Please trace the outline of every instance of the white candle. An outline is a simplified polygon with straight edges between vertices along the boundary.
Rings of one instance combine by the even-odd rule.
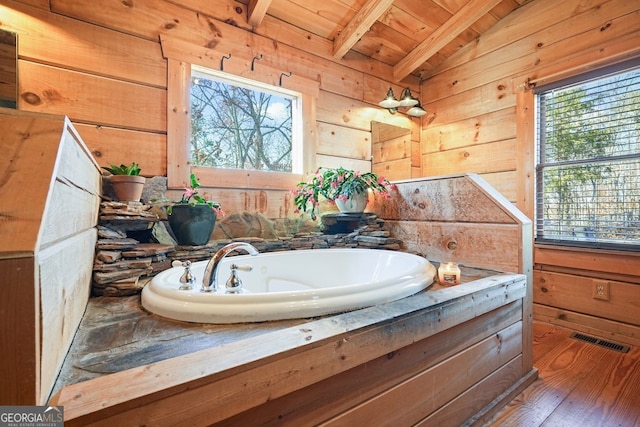
[[[441,285],[456,285],[460,284],[460,270],[457,263],[451,262],[441,263],[438,270],[439,281]]]

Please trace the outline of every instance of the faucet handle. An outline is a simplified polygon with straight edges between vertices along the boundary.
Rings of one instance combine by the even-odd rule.
[[[187,260],[188,261],[173,260],[171,264],[173,268],[174,267],[179,267],[183,266],[187,267],[191,265],[191,261]]]
[[[226,293],[240,293],[242,288],[242,282],[238,276],[237,273],[238,270],[243,271],[251,271],[252,267],[249,265],[238,265],[232,263],[230,266],[231,274],[229,278],[226,283]]]
[[[190,260],[184,261],[175,260],[170,264],[174,267],[184,267],[184,271],[182,275],[179,280],[181,284],[179,288],[181,290],[191,290],[196,280],[196,277],[192,274],[190,269],[192,264]]]
[[[242,288],[242,282],[240,279],[237,275],[237,270],[232,268],[231,270],[231,274],[229,278],[226,283],[226,293],[239,293],[241,288]]]

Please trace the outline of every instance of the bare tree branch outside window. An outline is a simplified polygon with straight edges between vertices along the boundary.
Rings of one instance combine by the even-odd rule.
[[[292,172],[292,131],[293,99],[230,84],[201,76],[193,76],[191,83],[191,160],[193,165],[247,170]]]

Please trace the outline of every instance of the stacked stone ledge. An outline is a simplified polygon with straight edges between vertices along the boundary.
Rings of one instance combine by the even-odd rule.
[[[171,267],[172,260],[193,261],[209,260],[220,248],[233,241],[249,242],[261,252],[287,251],[305,249],[348,248],[368,248],[394,250],[401,250],[402,242],[390,236],[389,232],[384,229],[384,221],[373,214],[368,214],[360,226],[350,233],[326,234],[319,232],[303,232],[290,237],[267,238],[255,237],[232,237],[225,239],[211,240],[208,244],[200,246],[182,246],[164,243],[142,242],[130,236],[136,232],[147,230],[153,230],[152,236],[165,236],[159,240],[170,243],[165,223],[153,211],[151,206],[138,203],[102,202],[100,210],[97,241],[93,275],[93,296],[124,296],[137,294],[158,273]],[[239,251],[229,255],[240,255],[245,252]]]
[[[174,251],[174,246],[156,243],[142,243],[128,235],[133,232],[139,232],[152,229],[160,220],[157,215],[149,211],[150,207],[139,202],[101,202],[98,224],[98,237],[94,262],[92,292],[93,296],[122,296],[133,295],[141,291],[144,286],[155,274],[170,267],[170,260],[166,254]]]
[[[291,237],[282,237],[274,239],[266,239],[258,237],[240,237],[212,240],[207,245],[199,246],[176,246],[175,251],[167,255],[172,259],[183,261],[193,261],[208,260],[220,249],[231,242],[238,241],[250,243],[261,253],[265,252],[286,251],[306,249],[345,248],[365,248],[395,250],[401,250],[401,241],[391,237],[389,232],[384,229],[384,221],[376,216],[370,214],[366,222],[360,227],[350,233],[338,234],[325,234],[321,232],[309,232],[299,233]],[[243,255],[245,251],[236,251],[227,256]]]

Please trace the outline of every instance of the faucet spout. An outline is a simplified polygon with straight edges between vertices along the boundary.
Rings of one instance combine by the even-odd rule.
[[[234,242],[224,246],[214,254],[207,264],[204,273],[201,291],[204,292],[209,292],[217,290],[217,272],[220,262],[231,252],[238,250],[243,250],[253,256],[258,255],[259,251],[255,247],[248,243],[242,242]]]

